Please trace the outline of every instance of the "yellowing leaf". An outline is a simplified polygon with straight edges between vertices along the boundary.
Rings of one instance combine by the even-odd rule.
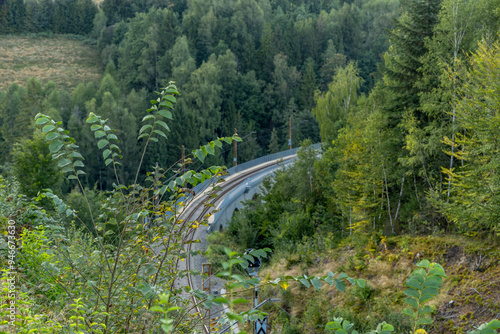
[[[279,283],[282,288],[286,290],[288,289],[286,288],[288,288],[290,284],[286,281],[280,281]]]
[[[414,333],[417,334],[427,334],[427,332],[423,329],[419,329]]]

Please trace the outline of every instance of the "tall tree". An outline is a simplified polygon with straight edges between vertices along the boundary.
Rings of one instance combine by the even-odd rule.
[[[329,144],[337,137],[339,131],[345,124],[348,114],[354,109],[358,96],[358,90],[360,89],[362,80],[359,75],[359,71],[354,63],[350,62],[345,68],[339,69],[329,86],[328,92],[322,93],[318,93],[315,98],[316,106],[312,111],[319,123],[321,139],[324,143]]]
[[[455,143],[446,137],[447,144],[456,148],[452,154],[458,159],[464,161],[464,165],[444,170],[452,183],[450,203],[441,203],[442,210],[452,222],[456,223],[460,231],[467,232],[473,231],[477,232],[482,231],[493,232],[498,235],[500,230],[500,192],[499,162],[500,148],[498,140],[500,136],[499,128],[500,118],[498,111],[500,107],[500,100],[498,94],[491,94],[500,79],[500,45],[497,41],[491,48],[484,40],[480,45],[478,50],[471,58],[471,67],[468,72],[460,77],[462,85],[458,87],[458,99],[455,113],[457,122],[464,131],[457,135]]]
[[[308,58],[304,65],[304,69],[303,74],[301,78],[301,89],[300,87],[301,94],[299,97],[299,102],[301,107],[308,110],[312,110],[314,103],[314,95],[317,88],[317,82],[315,70],[315,63],[312,58]]]
[[[398,20],[395,27],[392,31],[390,37],[391,46],[385,56],[385,81],[391,92],[392,102],[389,107],[393,120],[397,123],[401,118],[405,109],[412,110],[417,110],[419,105],[419,95],[421,91],[416,84],[422,77],[421,69],[422,65],[421,57],[427,53],[428,49],[425,44],[425,40],[433,35],[433,29],[438,20],[438,15],[440,8],[441,0],[409,0],[404,8],[404,13]],[[421,112],[417,111],[419,120],[425,121]]]
[[[6,0],[0,0],[0,34],[5,34],[10,32],[10,29],[8,15],[9,10],[8,9],[8,1]]]
[[[182,35],[184,36],[178,37],[173,47],[170,52],[171,53],[170,58],[172,59],[171,63],[172,73],[172,78],[175,82],[177,87],[182,90],[183,85],[187,82],[191,74],[196,68],[196,63],[190,52],[188,42],[186,36]]]
[[[26,7],[25,6],[24,0],[7,0],[8,11],[7,16],[8,20],[8,24],[10,28],[10,32],[18,33],[25,32]]]
[[[36,196],[38,192],[48,188],[52,189],[55,193],[60,193],[59,188],[62,182],[63,176],[60,170],[57,166],[57,161],[52,159],[52,155],[49,150],[49,143],[42,134],[40,130],[34,132],[33,139],[28,138],[24,138],[14,145],[13,152],[13,171],[18,180],[23,180],[20,183],[22,193],[30,197]]]

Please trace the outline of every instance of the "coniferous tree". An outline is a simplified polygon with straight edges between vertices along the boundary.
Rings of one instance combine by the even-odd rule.
[[[275,128],[273,128],[270,141],[268,148],[268,153],[271,154],[279,152],[280,148],[279,142],[278,140],[278,136],[277,132]]]
[[[8,0],[0,0],[0,34],[5,34],[10,32],[10,29],[8,15],[9,10],[8,9]]]
[[[10,85],[8,90],[0,102],[0,128],[1,136],[3,141],[0,144],[0,156],[3,161],[10,161],[10,156],[14,143],[21,138],[29,138],[32,133],[30,106],[26,90],[14,83],[15,84]]]
[[[196,68],[196,63],[194,59],[191,55],[188,43],[186,36],[182,35],[184,36],[178,37],[173,47],[170,51],[171,64],[172,72],[172,78],[175,82],[177,87],[182,88],[184,84],[188,81],[190,75]]]
[[[304,65],[305,69],[302,76],[299,100],[300,106],[308,110],[312,110],[314,103],[314,95],[317,88],[317,83],[315,69],[315,64],[313,58],[308,58]]]
[[[419,94],[421,91],[416,84],[422,77],[421,69],[422,65],[421,57],[425,55],[428,51],[425,42],[426,38],[430,38],[433,34],[433,28],[437,22],[441,1],[439,0],[409,0],[405,8],[405,11],[398,21],[390,36],[391,46],[385,56],[385,66],[384,66],[386,81],[391,93],[393,103],[388,107],[391,111],[391,117],[397,122],[403,115],[404,110],[414,110],[418,109],[419,103]],[[417,117],[419,120],[426,121],[419,112]]]
[[[38,18],[38,26],[40,27],[40,31],[54,31],[54,15],[55,10],[54,1],[52,0],[41,0],[38,2],[40,6],[40,10]]]
[[[8,20],[8,24],[10,28],[10,32],[19,33],[25,32],[26,9],[25,5],[24,0],[7,0],[8,12],[7,16]]]

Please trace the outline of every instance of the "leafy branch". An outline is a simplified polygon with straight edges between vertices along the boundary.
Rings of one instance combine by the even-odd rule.
[[[402,312],[411,317],[414,321],[413,330],[414,334],[420,326],[426,324],[432,324],[432,319],[427,315],[432,312],[432,308],[428,305],[424,305],[430,300],[438,295],[440,289],[442,284],[442,278],[446,277],[445,271],[441,265],[436,263],[431,263],[427,260],[423,260],[416,264],[418,268],[416,268],[407,280],[406,284],[407,288],[404,293],[408,297],[404,299],[405,303],[411,306],[410,308],[405,308]]]
[[[150,141],[158,142],[158,138],[152,136],[155,134],[167,138],[166,134],[159,127],[163,128],[165,131],[170,132],[170,129],[163,119],[173,120],[171,109],[172,111],[174,108],[174,104],[176,101],[175,95],[180,95],[175,85],[171,81],[168,86],[157,93],[161,96],[155,100],[151,100],[152,107],[146,110],[149,114],[142,119],[142,122],[152,120],[152,124],[144,124],[139,131],[138,140],[142,138],[147,138],[146,142],[135,177],[134,184],[137,184],[138,175],[148,146]]]

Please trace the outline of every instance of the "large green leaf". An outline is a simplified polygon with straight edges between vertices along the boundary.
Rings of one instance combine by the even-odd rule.
[[[141,128],[139,131],[140,135],[141,134],[146,130],[153,127],[151,126],[153,125],[148,124],[146,125],[145,125],[142,127]]]
[[[420,293],[416,290],[412,288],[409,288],[404,291],[405,296],[406,295],[411,297],[418,298],[416,299],[420,298]]]
[[[419,319],[417,321],[417,326],[418,326],[426,324],[432,324],[432,320],[430,318],[426,317],[419,317]]]
[[[45,125],[42,129],[43,134],[44,133],[49,132],[56,128],[53,124],[49,124]]]
[[[319,291],[321,289],[322,285],[321,281],[317,277],[313,277],[315,278],[311,279],[311,283],[314,287],[315,289]]]
[[[111,150],[109,149],[107,149],[103,151],[103,158],[106,159],[109,155],[110,153],[111,155]]]
[[[80,160],[75,160],[73,164],[75,167],[84,167],[84,165],[82,161]]]
[[[418,290],[422,290],[422,284],[415,279],[411,279],[407,281],[406,285],[410,287],[414,288]]]
[[[155,123],[155,125],[159,125],[166,129],[168,131],[170,131],[170,129],[167,124],[164,121],[158,120]]]
[[[153,133],[157,134],[165,138],[167,138],[166,134],[162,131],[156,129],[152,131],[154,132]]]
[[[104,131],[100,130],[99,130],[95,132],[94,135],[96,139],[99,138],[106,136],[106,133]]]
[[[49,122],[49,119],[42,116],[42,117],[37,118],[35,124],[37,125],[41,125],[46,123]]]
[[[119,140],[115,134],[108,134],[107,137],[108,140],[114,140],[118,142],[119,142]]]
[[[49,146],[49,150],[51,153],[55,153],[57,152],[63,147],[64,143],[60,140],[54,140]]]
[[[158,114],[168,119],[173,119],[172,114],[169,110],[168,110],[163,109],[158,111]]]
[[[166,95],[165,94],[164,99],[170,101],[172,103],[176,103],[176,98],[172,95]]]
[[[97,145],[99,149],[101,149],[105,147],[105,146],[109,144],[109,141],[106,139],[103,139],[99,140],[99,141]]]
[[[201,150],[199,149],[195,151],[194,154],[201,162],[204,162],[206,156],[204,152]]]
[[[59,160],[58,165],[58,167],[64,167],[70,164],[71,164],[71,160],[66,158]]]
[[[359,287],[364,289],[366,286],[366,281],[363,279],[357,279],[356,282]]]
[[[418,309],[418,305],[417,301],[413,298],[409,297],[406,297],[403,301],[416,309]]]
[[[51,132],[46,135],[46,140],[50,141],[59,137],[60,137],[60,134],[57,132]]]
[[[337,322],[329,322],[328,324],[327,322],[325,329],[327,330],[331,330],[342,329],[342,326]]]
[[[71,158],[79,158],[84,159],[84,158],[80,153],[76,152],[72,152],[69,156]]]
[[[407,308],[403,310],[402,313],[407,315],[414,319],[416,319],[416,316],[414,311],[408,308]]]
[[[208,144],[209,145],[205,145],[206,150],[208,154],[213,155],[214,155],[215,151],[214,147],[212,145]]]
[[[308,279],[304,278],[300,278],[302,279],[299,279],[299,283],[300,282],[305,286],[308,288],[310,287],[310,283]]]
[[[335,281],[335,285],[337,289],[338,290],[342,292],[344,292],[346,287],[346,285],[344,281],[340,279],[336,278]]]
[[[98,121],[99,120],[97,116],[95,114],[91,113],[87,119],[86,122],[89,123],[94,123]]]

